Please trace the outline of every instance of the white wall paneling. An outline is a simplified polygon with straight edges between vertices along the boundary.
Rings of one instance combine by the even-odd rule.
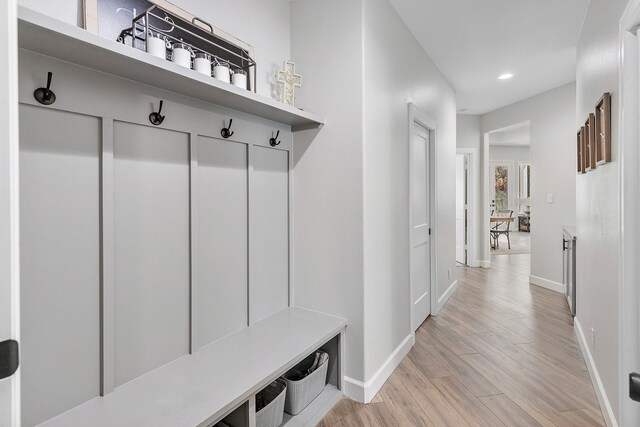
[[[140,375],[247,326],[251,309],[253,323],[290,305],[290,206],[292,134],[288,126],[240,113],[21,50],[19,95],[21,104],[23,183],[23,271],[24,377],[24,426],[32,426],[101,394],[107,395]],[[56,104],[45,108],[36,103],[31,93],[45,82],[47,69],[54,73],[52,88],[58,96]],[[163,98],[166,121],[159,127],[150,126],[147,116]],[[219,137],[221,127],[233,117],[234,136],[226,141]],[[268,139],[279,129],[281,145],[270,148]]]
[[[99,160],[101,129],[99,118],[24,105],[20,109],[21,158],[21,312],[22,334],[21,353],[23,426],[32,426],[98,395],[100,391],[100,321]]]
[[[289,306],[289,209],[288,205],[289,183],[289,151],[254,146],[251,156],[251,243],[250,316],[253,323]]]

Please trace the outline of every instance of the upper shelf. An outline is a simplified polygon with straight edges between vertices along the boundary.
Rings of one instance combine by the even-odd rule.
[[[18,16],[18,35],[20,48],[63,60],[68,62],[167,90],[291,126],[292,131],[319,128],[324,124],[323,119],[315,115],[284,104],[273,99],[221,82],[134,48],[105,38],[85,30],[52,18],[25,7],[19,7]]]

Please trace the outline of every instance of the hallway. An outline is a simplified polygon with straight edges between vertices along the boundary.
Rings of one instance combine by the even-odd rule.
[[[324,419],[320,426],[467,426],[588,426],[603,426],[604,422],[573,328],[573,320],[568,311],[563,295],[528,284],[530,255],[492,256],[492,269],[460,268],[459,288],[437,317],[431,317],[417,330],[415,346],[368,406],[344,398]]]

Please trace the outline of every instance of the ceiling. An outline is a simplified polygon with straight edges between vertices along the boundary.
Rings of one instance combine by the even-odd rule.
[[[458,112],[469,114],[482,114],[511,104],[575,80],[576,58],[576,48],[589,0],[389,0],[417,39],[455,89],[457,93]],[[497,80],[503,73],[513,73],[514,77],[508,80]]]

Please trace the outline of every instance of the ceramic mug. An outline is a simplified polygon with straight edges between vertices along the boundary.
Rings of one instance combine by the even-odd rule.
[[[218,79],[227,83],[230,83],[230,68],[228,62],[222,61],[216,59],[214,66],[214,78]]]
[[[211,55],[201,52],[195,53],[194,64],[194,70],[205,75],[210,76],[212,71],[211,60]]]
[[[247,72],[241,69],[237,69],[233,71],[232,80],[233,85],[235,86],[246,90],[247,88]]]
[[[190,46],[186,44],[182,43],[174,43],[172,53],[172,62],[187,68],[191,68],[191,64],[192,52]]]
[[[171,47],[164,37],[158,35],[154,36],[150,32],[147,38],[147,52],[154,56],[159,58],[166,59],[166,50]]]

